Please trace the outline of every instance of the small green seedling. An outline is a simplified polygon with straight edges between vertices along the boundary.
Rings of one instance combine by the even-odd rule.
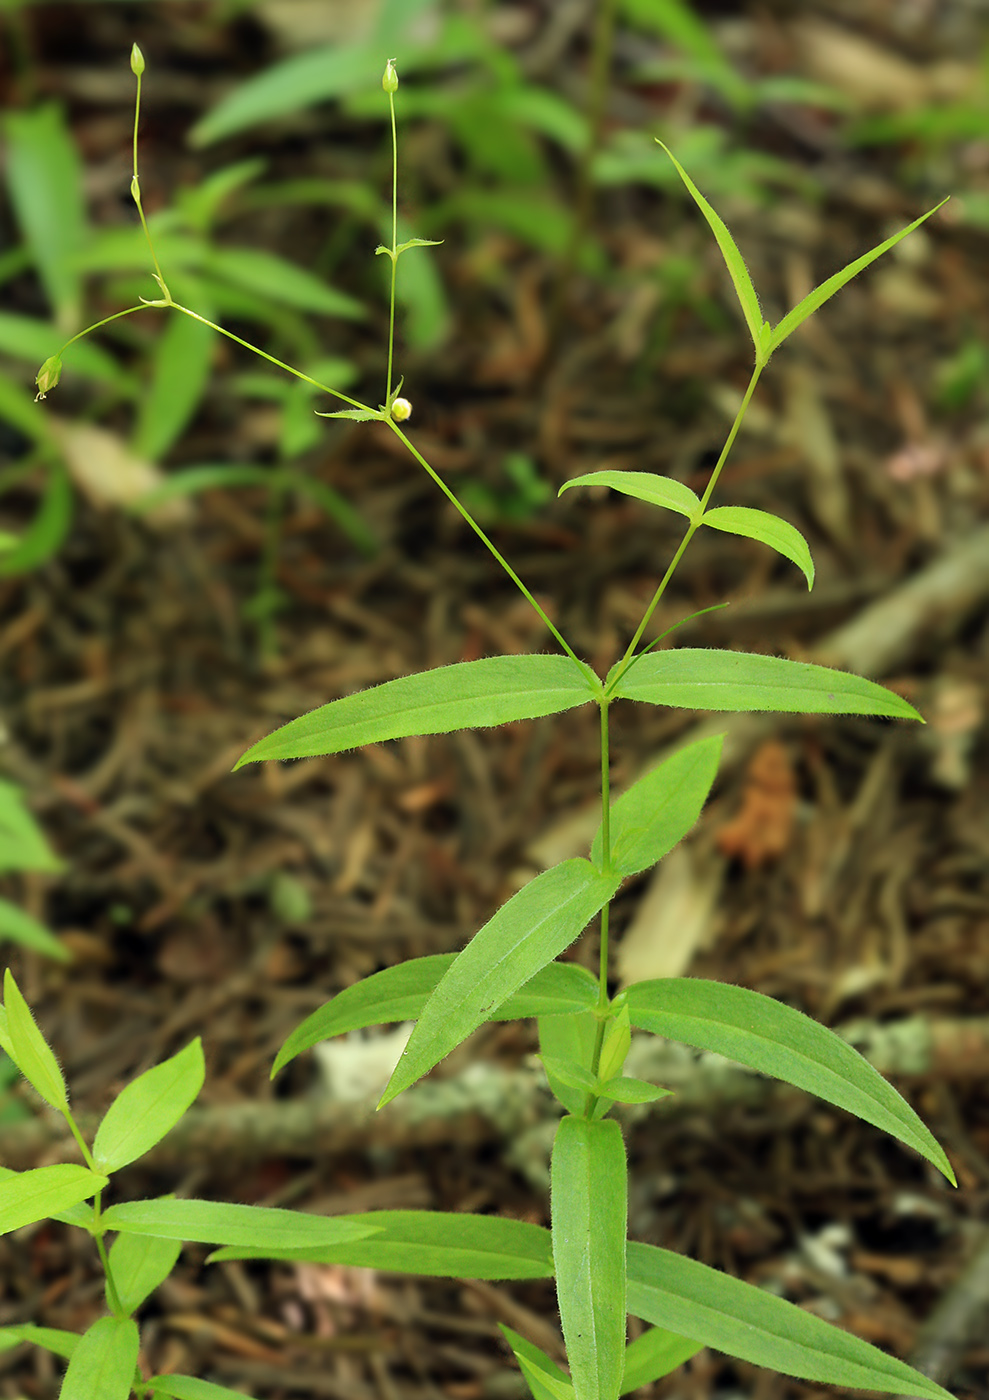
[[[928,215],[832,276],[774,326],[764,319],[748,270],[725,224],[672,156],[673,164],[720,246],[754,345],[754,367],[744,399],[702,496],[672,479],[639,472],[603,471],[574,478],[563,489],[599,484],[684,516],[684,535],[623,653],[604,677],[586,663],[400,425],[413,412],[393,374],[395,271],[400,255],[423,240],[397,241],[396,67],[389,62],[383,77],[391,116],[393,163],[391,260],[391,310],[384,401],[375,408],[320,384],[349,407],[329,415],[382,424],[408,449],[528,600],[558,647],[555,653],[488,657],[406,676],[332,702],[278,729],[248,750],[238,764],[339,753],[355,746],[542,717],[590,704],[599,712],[601,820],[587,855],[564,861],[534,878],[497,911],[459,954],[423,957],[377,973],[336,996],[293,1031],[276,1058],[273,1073],[324,1038],[372,1025],[413,1018],[416,1027],[380,1101],[383,1109],[485,1022],[535,1017],[546,1075],[563,1111],[552,1152],[550,1230],[496,1216],[389,1210],[329,1220],[224,1205],[180,1200],[99,1206],[109,1173],[149,1147],[167,1114],[110,1110],[91,1151],[80,1141],[86,1167],[44,1168],[5,1184],[14,1224],[83,1208],[103,1258],[102,1231],[114,1229],[152,1241],[198,1239],[221,1245],[212,1258],[260,1258],[357,1265],[431,1275],[493,1279],[555,1278],[570,1374],[517,1334],[505,1333],[536,1400],[609,1400],[669,1373],[703,1346],[813,1382],[949,1400],[948,1392],[909,1366],[788,1301],[687,1258],[627,1237],[627,1167],[621,1127],[610,1112],[617,1103],[648,1103],[666,1091],[623,1074],[633,1027],[722,1055],[812,1093],[894,1136],[955,1182],[944,1151],[909,1105],[871,1065],[836,1034],[780,1001],[740,987],[692,977],[634,983],[613,999],[608,991],[610,906],[624,880],[651,868],[688,835],[715,782],[723,735],[689,742],[616,798],[610,792],[611,707],[627,702],[715,711],[866,715],[919,721],[921,715],[899,695],[862,677],[774,656],[645,644],[645,633],[684,552],[699,529],[713,529],[758,540],[797,565],[810,588],[815,574],[807,543],[792,525],[765,512],[710,503],[746,410],[771,356],[809,315]],[[113,1257],[105,1259],[111,1316],[95,1323],[73,1354],[62,1395],[89,1398],[95,1375],[114,1374],[113,1388],[98,1387],[105,1400],[126,1400],[127,1391],[221,1399],[222,1389],[159,1377],[143,1383],[132,1378],[137,1331],[113,1274]],[[69,1118],[65,1082],[10,981],[3,1044],[48,1103]],[[594,918],[600,926],[599,976],[559,959]],[[159,296],[146,305],[204,319],[174,300],[152,250]],[[191,1074],[165,1096],[173,1119],[190,1100]],[[44,364],[37,383],[42,394],[58,382],[60,354]],[[628,1315],[651,1326],[627,1346]],[[146,1106],[150,1097],[139,1081],[128,1090]]]

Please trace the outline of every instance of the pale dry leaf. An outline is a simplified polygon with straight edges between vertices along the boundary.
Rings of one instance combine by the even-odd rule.
[[[101,509],[132,507],[148,494],[162,486],[167,478],[154,464],[132,453],[124,441],[113,432],[93,424],[50,416],[48,421],[73,480],[94,507]],[[142,516],[150,525],[167,528],[189,521],[193,514],[190,501],[183,496],[169,501]]]
[[[796,811],[796,783],[790,759],[784,747],[776,741],[768,740],[756,750],[747,768],[741,806],[737,814],[721,826],[716,837],[718,848],[726,857],[739,859],[747,869],[754,870],[773,863],[788,849],[792,835]]]
[[[934,93],[941,79],[933,69],[916,64],[852,31],[816,18],[805,18],[793,25],[790,32],[795,41],[805,75],[842,92],[863,110],[880,111],[911,109],[926,102]]]
[[[785,410],[781,435],[808,463],[807,492],[815,518],[837,544],[850,548],[853,534],[851,500],[843,466],[841,452],[830,414],[812,372],[805,365],[791,364],[785,370]]]
[[[716,854],[703,854],[682,845],[671,851],[653,875],[617,950],[617,970],[622,987],[641,980],[680,976],[686,972],[696,952],[711,945],[715,930],[715,914],[725,866],[724,860]]]

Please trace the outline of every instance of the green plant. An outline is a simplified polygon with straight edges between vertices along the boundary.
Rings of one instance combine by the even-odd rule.
[[[608,991],[610,905],[623,881],[653,866],[683,838],[697,819],[716,778],[721,735],[684,746],[613,801],[610,790],[610,710],[620,700],[693,709],[921,717],[902,697],[862,677],[772,656],[644,645],[648,625],[690,540],[703,527],[760,540],[796,564],[812,587],[815,571],[806,541],[792,525],[763,511],[710,504],[742,419],[770,357],[796,328],[848,281],[927,218],[928,213],[824,282],[774,327],[764,320],[749,273],[731,234],[673,155],[666,153],[718,242],[754,344],[754,366],[743,402],[701,498],[677,480],[638,472],[602,471],[576,477],[561,487],[606,486],[686,517],[685,534],[621,658],[603,678],[584,663],[526,586],[401,427],[413,410],[393,369],[395,272],[400,257],[425,239],[398,241],[394,63],[384,73],[393,137],[392,240],[377,250],[391,262],[390,328],[384,398],[377,408],[327,388],[350,406],[323,416],[383,424],[404,444],[529,601],[560,649],[558,654],[495,656],[407,676],[340,699],[291,722],[251,747],[238,764],[330,754],[362,744],[535,718],[590,704],[600,713],[601,822],[587,858],[569,859],[531,880],[485,924],[461,953],[418,958],[376,974],[335,997],[300,1025],[278,1053],[272,1073],[324,1038],[371,1025],[414,1018],[417,1025],[378,1105],[383,1108],[486,1021],[535,1017],[548,1081],[564,1112],[552,1152],[551,1230],[493,1216],[386,1210],[324,1222],[279,1211],[274,1225],[225,1204],[160,1200],[100,1208],[109,1173],[143,1151],[188,1104],[201,1079],[193,1046],[129,1087],[105,1119],[92,1150],[80,1142],[87,1167],[43,1168],[0,1184],[0,1220],[7,1229],[56,1212],[93,1232],[107,1273],[111,1316],[97,1321],[76,1346],[61,1395],[72,1400],[98,1392],[107,1400],[124,1400],[129,1391],[223,1400],[224,1388],[189,1378],[135,1377],[136,1328],[102,1240],[104,1230],[137,1236],[155,1262],[149,1280],[165,1272],[164,1240],[198,1239],[221,1245],[213,1257],[320,1261],[446,1276],[521,1279],[555,1276],[570,1373],[511,1331],[505,1334],[537,1400],[608,1400],[666,1374],[705,1345],[813,1381],[934,1398],[949,1393],[903,1363],[774,1295],[663,1249],[626,1239],[627,1170],[621,1128],[609,1114],[615,1104],[653,1102],[668,1091],[623,1074],[633,1026],[724,1055],[841,1106],[911,1147],[954,1182],[946,1155],[913,1110],[873,1068],[837,1035],[790,1007],[744,988],[688,977],[634,984],[613,998]],[[60,1074],[9,975],[3,1045],[46,1100],[72,1123]],[[600,975],[558,959],[595,917],[600,917]],[[172,298],[145,225],[161,296],[145,304],[204,319]],[[37,377],[42,396],[59,381],[61,354],[48,358]],[[626,1347],[627,1314],[652,1326]],[[139,79],[144,62],[136,48],[131,62]],[[136,170],[132,191],[141,211]]]
[[[54,873],[61,869],[61,863],[51,850],[44,835],[26,806],[20,789],[12,783],[0,779],[0,878],[26,871]],[[7,940],[60,961],[67,961],[69,956],[66,949],[43,924],[17,905],[0,898],[0,941]]]

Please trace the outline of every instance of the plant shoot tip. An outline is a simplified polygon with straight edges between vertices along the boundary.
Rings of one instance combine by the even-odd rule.
[[[136,42],[133,43],[130,58],[130,65],[133,73],[139,78],[145,70],[145,61],[141,50]]]
[[[399,86],[399,82],[394,59],[388,59],[382,81],[382,88],[386,93],[393,94]]]

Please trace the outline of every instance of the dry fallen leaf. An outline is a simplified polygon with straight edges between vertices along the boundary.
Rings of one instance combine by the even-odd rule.
[[[48,422],[64,457],[71,477],[93,506],[99,509],[131,507],[146,496],[163,485],[167,478],[154,464],[133,454],[122,439],[108,430],[89,423],[50,416]],[[152,526],[165,528],[186,522],[192,517],[192,506],[187,497],[173,499],[141,515]]]
[[[735,817],[720,828],[716,837],[719,850],[726,856],[740,859],[749,871],[771,863],[785,853],[791,838],[796,807],[796,784],[788,754],[781,744],[771,739],[758,748],[748,766],[741,808]]]
[[[715,911],[720,890],[724,865],[717,856],[704,855],[681,844],[668,854],[652,877],[634,915],[619,944],[617,952],[617,970],[622,986],[638,981],[684,975],[698,949],[709,946],[713,935]]]

